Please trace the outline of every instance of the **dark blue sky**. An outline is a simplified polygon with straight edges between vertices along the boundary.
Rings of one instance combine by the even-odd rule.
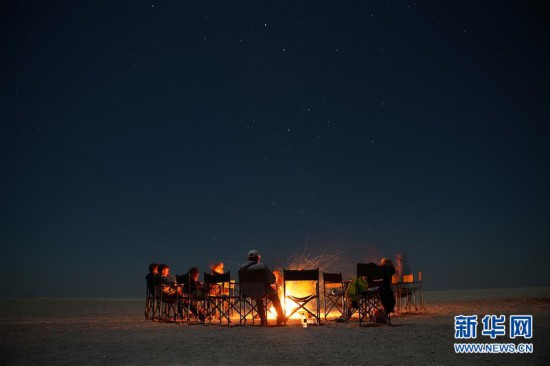
[[[259,249],[270,267],[283,267],[289,256],[307,246],[311,254],[342,249],[342,265],[407,251],[413,270],[423,270],[427,289],[442,289],[550,285],[548,277],[533,275],[535,268],[545,268],[550,258],[549,171],[550,72],[548,10],[543,2],[413,1],[310,2],[102,1],[9,1],[3,17],[2,95],[1,266],[2,296],[142,296],[146,266],[152,261],[169,263],[174,273],[183,273],[193,264],[204,270],[211,263],[222,260],[234,272],[250,248]],[[353,265],[340,268],[351,274]]]

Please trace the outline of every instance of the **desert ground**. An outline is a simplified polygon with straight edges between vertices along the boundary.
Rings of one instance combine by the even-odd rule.
[[[297,321],[281,327],[193,325],[148,321],[144,319],[144,299],[69,299],[21,298],[0,300],[0,332],[2,339],[0,349],[0,364],[5,365],[181,365],[232,365],[243,364],[348,365],[371,364],[389,365],[444,364],[512,364],[547,365],[550,359],[550,288],[510,289],[432,292],[425,292],[426,311],[395,316],[391,326],[370,324],[360,328],[357,322],[339,323],[333,320],[323,321],[321,326],[301,327]],[[454,315],[482,315],[488,314],[532,314],[534,327],[532,340],[510,340],[507,336],[493,341],[478,336],[477,342],[534,343],[533,354],[454,354]]]

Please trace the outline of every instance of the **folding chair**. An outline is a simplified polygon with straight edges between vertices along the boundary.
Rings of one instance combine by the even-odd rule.
[[[158,313],[158,321],[172,321],[177,322],[178,310],[178,305],[177,286],[168,285],[160,284],[155,286],[155,296],[157,303],[154,313]],[[165,292],[165,288],[174,288],[175,291],[173,295],[170,295]]]
[[[222,274],[210,274],[205,272],[204,275],[205,295],[203,308],[206,309],[205,320],[211,323],[214,316],[218,316],[220,325],[225,318],[227,321],[227,326],[231,325],[231,315],[233,311],[240,313],[238,297],[235,293],[234,285],[232,289],[232,285],[229,272]]]
[[[351,320],[354,314],[358,313],[358,309],[356,308],[351,308],[350,310],[350,305],[349,301],[352,301],[346,296],[348,287],[352,284],[352,280],[345,280],[343,281],[344,295],[344,299],[345,303],[344,310],[346,315],[345,315],[348,320]]]
[[[315,318],[317,326],[320,324],[319,278],[319,269],[309,270],[289,270],[285,269],[283,270],[285,314],[287,307],[287,298],[295,303],[298,306],[290,312],[287,316],[289,318],[295,313],[300,310],[305,312]],[[287,295],[287,282],[292,282],[294,281],[309,281],[315,283],[314,293],[306,296],[297,296],[290,294]],[[311,311],[306,305],[314,301],[315,301],[315,308]]]
[[[155,302],[154,289],[154,285],[147,278],[146,280],[146,291],[145,306],[145,310],[144,314],[146,320],[151,320],[154,318]]]
[[[344,316],[346,311],[345,294],[344,284],[341,273],[331,273],[323,272],[323,289],[324,311],[324,317],[327,321],[327,317],[333,309],[337,310],[340,314],[338,317]]]
[[[424,309],[423,291],[422,280],[422,273],[420,270],[417,277],[416,282],[411,274],[409,279],[408,277],[408,286],[409,292],[407,300],[408,301],[410,300],[411,304],[415,306],[415,310],[418,310],[419,308]],[[416,295],[417,291],[419,295],[419,301],[418,303]],[[405,283],[405,276],[403,276],[404,280]]]
[[[156,321],[160,321],[161,319],[161,288],[159,284],[155,284],[153,290],[154,301],[153,304],[153,308],[151,316],[151,320]]]
[[[405,297],[405,309],[408,311],[413,310],[410,308],[414,307],[415,310],[417,310],[416,301],[416,289],[414,285],[413,286],[414,281],[414,277],[413,273],[408,275],[403,275],[402,286],[401,290],[402,292],[400,297]]]
[[[420,301],[420,305],[421,309],[425,309],[424,303],[423,292],[423,286],[422,271],[419,271],[418,273],[417,280],[415,283],[417,288],[419,291]]]
[[[160,300],[161,296],[160,293],[159,280],[160,276],[156,275],[152,276],[147,275],[146,280],[146,294],[145,315],[145,319],[154,321],[160,319],[161,311]]]
[[[390,313],[385,311],[380,295],[386,291],[391,291],[391,276],[388,271],[387,266],[380,266],[374,263],[357,263],[357,277],[366,277],[368,285],[368,289],[360,293],[358,306],[359,320],[359,326],[362,326],[362,322],[370,315],[376,324],[376,320],[375,311],[376,311],[384,315],[389,325],[391,325],[391,320]]]
[[[263,302],[265,319],[267,319],[268,312],[270,311],[268,306],[270,302],[267,296],[270,285],[265,271],[244,271],[240,270],[238,273],[239,281],[238,285],[239,291],[239,325],[246,325],[249,316],[251,316],[253,326],[255,319],[259,318],[258,308],[256,303],[256,299]],[[250,294],[254,294],[256,293],[265,295],[261,297],[250,297]],[[267,327],[267,321],[265,325]]]
[[[191,276],[187,273],[182,275],[176,276],[177,282],[182,288],[182,294],[179,298],[179,306],[183,312],[182,318],[186,320],[188,324],[192,325],[197,324],[204,324],[204,319],[200,313],[203,309],[204,297],[203,288],[192,288],[193,284],[191,282]]]
[[[396,282],[392,283],[392,285],[394,292],[395,300],[396,306],[395,304],[396,311],[400,313],[408,309],[410,300],[412,295],[411,291],[410,286],[413,281],[413,275],[403,275],[400,282]]]

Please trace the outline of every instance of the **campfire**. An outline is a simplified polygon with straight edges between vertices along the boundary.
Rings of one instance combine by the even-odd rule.
[[[209,267],[211,271],[211,274],[224,274],[224,263],[222,262],[218,262],[220,263],[215,263],[210,265]],[[212,286],[209,291],[211,295],[220,295],[220,288],[217,286]],[[229,285],[230,284],[226,283],[224,288],[222,289],[221,290],[223,294],[229,294]]]
[[[218,262],[220,263],[215,263],[210,265],[210,269],[213,275],[214,274],[223,274],[224,272],[224,263],[222,262]]]
[[[335,271],[341,252],[338,251],[330,253],[325,250],[320,255],[314,256],[305,252],[289,257],[287,269],[297,270],[314,269],[319,268],[320,272]],[[302,297],[315,293],[315,283],[310,281],[293,281],[286,284],[286,289],[287,295]],[[286,302],[284,296],[283,277],[282,270],[274,270],[279,296],[285,312],[287,316],[299,306],[287,297]],[[268,314],[268,318],[272,319],[276,318],[276,311],[272,306]],[[291,315],[291,319],[300,319],[301,315],[299,311]],[[322,277],[319,284],[320,290],[320,300],[323,296]]]

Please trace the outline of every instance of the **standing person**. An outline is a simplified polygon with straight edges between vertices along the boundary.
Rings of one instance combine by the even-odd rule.
[[[260,286],[253,286],[256,284],[248,284],[247,286],[243,286],[243,291],[246,296],[255,299],[262,325],[267,325],[266,315],[263,300],[266,296],[272,302],[277,314],[277,325],[285,323],[287,319],[283,312],[279,297],[275,290],[270,286],[267,287],[267,294],[266,291],[266,287],[262,285]],[[257,250],[250,250],[248,253],[248,261],[243,264],[240,268],[240,271],[264,271],[270,284],[275,284],[276,278],[272,271],[267,267],[265,263],[261,262],[261,256]]]
[[[379,293],[382,304],[386,315],[394,311],[395,303],[395,298],[392,289],[392,277],[396,272],[395,268],[392,262],[389,258],[382,258],[379,265],[380,267],[385,269],[386,275],[384,280],[381,286],[379,286]]]
[[[397,281],[401,283],[402,281],[403,283],[403,276],[406,275],[412,274],[411,268],[410,267],[405,253],[398,253],[396,257],[396,271]]]

